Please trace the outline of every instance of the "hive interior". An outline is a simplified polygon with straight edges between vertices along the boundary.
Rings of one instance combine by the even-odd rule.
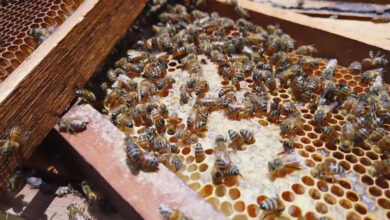
[[[376,162],[387,157],[377,153],[371,146],[355,146],[350,153],[343,152],[335,145],[325,140],[319,126],[313,119],[313,111],[309,111],[308,104],[301,103],[296,105],[304,120],[302,127],[296,133],[293,152],[285,155],[286,159],[300,163],[301,170],[289,174],[273,181],[269,180],[268,162],[272,161],[278,153],[283,151],[279,125],[268,121],[266,116],[237,120],[229,120],[222,111],[214,111],[209,114],[207,129],[203,137],[199,137],[198,142],[202,144],[206,154],[205,159],[201,162],[196,162],[194,152],[195,144],[180,147],[179,157],[183,160],[183,165],[176,173],[179,177],[225,215],[233,220],[250,219],[257,219],[265,215],[258,207],[264,199],[279,197],[283,203],[285,208],[280,217],[288,219],[299,217],[306,219],[317,219],[321,217],[328,217],[332,219],[379,219],[390,218],[390,197],[389,180],[387,176],[377,178],[370,175],[367,170]],[[239,169],[242,176],[238,176],[236,181],[226,181],[222,184],[214,185],[212,181],[211,172],[215,162],[214,141],[217,135],[223,135],[229,141],[228,133],[230,129],[237,131],[243,127],[254,131],[256,142],[246,146],[246,150],[235,152],[229,149],[231,160]],[[172,77],[176,80],[166,97],[155,96],[157,102],[163,103],[168,107],[170,114],[177,112],[184,125],[187,117],[192,111],[197,99],[196,95],[190,96],[188,104],[180,105],[180,87],[190,78],[190,74],[183,67],[180,61],[169,56],[166,77]],[[208,81],[209,89],[204,98],[216,98],[222,87],[232,83],[219,76],[217,65],[204,55],[198,55],[198,61],[205,60],[206,62],[201,64],[204,78]],[[344,83],[350,86],[351,90],[359,94],[368,92],[369,84],[361,82],[360,75],[352,72],[347,67],[337,66],[334,72],[334,83]],[[341,165],[347,172],[337,177],[337,181],[333,183],[312,177],[310,170],[325,161],[329,161]],[[290,89],[278,87],[276,94],[269,94],[269,103],[274,100],[278,100],[282,103],[295,102]],[[328,124],[340,132],[346,119],[341,109],[333,110],[328,119]],[[245,92],[252,90],[253,82],[252,77],[248,77],[240,83],[241,90],[236,93],[237,103],[242,103]],[[327,61],[323,61],[317,67],[306,69],[307,74],[321,76],[322,72],[326,65]],[[136,139],[138,135],[144,133],[144,127],[136,127],[130,135]],[[120,80],[126,81],[130,78],[139,84],[145,78],[122,76]],[[233,29],[225,36],[230,39],[241,34],[237,29]],[[290,54],[294,63],[304,56],[296,55],[294,50]],[[164,134],[166,139],[176,143],[172,135]],[[388,124],[382,125],[388,130]],[[281,122],[286,118],[282,115]]]
[[[28,34],[28,31],[33,28],[47,28],[55,26],[59,26],[78,8],[82,1],[83,0],[56,0],[52,1],[38,0],[34,1],[20,0],[8,0],[6,6],[0,6],[0,82],[4,80],[10,74],[31,54],[38,45],[34,38]]]

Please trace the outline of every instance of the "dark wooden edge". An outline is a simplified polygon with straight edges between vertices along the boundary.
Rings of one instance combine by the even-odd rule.
[[[97,181],[100,189],[106,190],[106,194],[110,200],[123,216],[129,219],[133,219],[137,217],[132,209],[137,211],[142,218],[147,219],[162,219],[158,209],[161,204],[165,204],[173,208],[178,209],[194,219],[226,219],[223,215],[178,177],[164,166],[160,163],[158,172],[151,172],[149,173],[141,172],[137,175],[132,174],[126,164],[125,160],[126,156],[123,147],[124,134],[115,127],[105,116],[101,114],[89,105],[75,105],[66,113],[65,117],[72,117],[89,122],[87,130],[75,135],[71,135],[67,133],[60,133],[62,136],[72,147],[81,158],[82,163],[81,168],[85,170],[85,174],[89,177]]]
[[[30,156],[35,148],[54,126],[58,118],[74,98],[73,92],[75,88],[83,87],[116,43],[125,33],[147,2],[146,0],[118,0],[114,1],[102,0],[86,0],[59,28],[55,33],[35,50],[0,86],[0,139],[5,138],[12,126],[19,125],[23,134],[21,145],[15,156],[7,161],[0,160],[0,189],[4,189],[5,181],[16,166],[22,161]]]

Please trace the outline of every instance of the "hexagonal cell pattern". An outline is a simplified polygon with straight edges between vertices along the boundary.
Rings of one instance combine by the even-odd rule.
[[[279,214],[287,218],[318,219],[322,217],[337,219],[383,219],[385,215],[389,215],[390,203],[389,177],[376,178],[369,174],[369,169],[379,160],[386,158],[379,154],[370,143],[356,145],[348,152],[340,149],[339,144],[334,142],[335,136],[327,137],[322,130],[322,126],[316,122],[311,104],[298,102],[291,90],[278,86],[274,92],[267,93],[269,106],[277,99],[282,107],[295,102],[298,111],[302,117],[302,125],[294,131],[293,149],[286,154],[283,144],[286,137],[281,135],[280,123],[288,119],[289,115],[283,112],[278,120],[271,120],[270,114],[262,114],[251,117],[227,114],[222,109],[210,110],[207,117],[207,129],[195,138],[190,138],[189,143],[183,143],[175,134],[171,135],[164,132],[158,134],[181,148],[178,154],[183,160],[184,168],[179,169],[176,174],[193,189],[230,219],[261,219],[266,213],[259,206],[268,199],[277,199],[277,204],[285,207]],[[238,103],[242,103],[246,95],[254,90],[253,78],[248,76],[237,84],[223,78],[218,72],[218,66],[203,53],[196,57],[204,78],[208,84],[208,91],[200,98],[190,94],[188,104],[180,104],[180,94],[185,83],[190,81],[192,73],[182,67],[183,62],[173,58],[169,53],[166,76],[175,79],[167,95],[157,97],[159,103],[165,104],[171,114],[175,112],[180,120],[178,127],[185,128],[186,121],[192,113],[202,98],[209,99],[217,97],[224,86],[236,86],[235,97]],[[233,178],[226,178],[219,184],[215,184],[212,177],[213,171],[217,167],[216,158],[215,138],[221,134],[226,140],[226,145],[233,143],[229,136],[229,130],[240,132],[240,128],[253,130],[254,142],[245,144],[243,149],[236,150],[228,149],[230,160],[239,170],[241,174]],[[367,90],[369,84],[360,82],[360,77],[345,67],[336,66],[333,81],[347,85],[359,95]],[[344,125],[348,120],[345,112],[340,108],[329,113],[327,122],[335,130],[335,134],[340,134]],[[346,172],[333,178],[320,178],[311,172],[321,165],[331,163]],[[273,175],[269,171],[276,156],[292,164],[299,163],[299,168],[286,167]],[[317,66],[305,67],[304,71],[308,73],[309,77],[322,74],[327,62],[322,60]],[[137,77],[127,73],[122,74],[122,79],[139,83],[146,81],[142,71]],[[204,158],[196,159],[196,143],[203,145]],[[288,54],[295,63],[305,56],[297,55],[294,51]],[[241,34],[234,28],[226,36],[230,39]],[[217,35],[216,31],[209,31],[207,37]],[[269,60],[268,56],[264,54],[264,59]],[[110,83],[114,87],[119,85],[115,83]],[[135,129],[146,130],[142,127]]]
[[[59,26],[78,8],[82,1],[83,0],[57,0],[53,1],[41,0],[28,1],[24,0],[8,0],[7,6],[0,7],[0,82],[4,80],[14,70],[31,54],[38,45],[33,38],[27,32],[32,28],[46,28],[54,26]]]

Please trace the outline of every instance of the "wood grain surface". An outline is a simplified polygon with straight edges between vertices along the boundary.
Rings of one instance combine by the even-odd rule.
[[[158,209],[161,204],[165,204],[173,208],[178,209],[194,219],[204,220],[209,219],[211,220],[226,219],[223,215],[178,177],[164,166],[160,163],[158,172],[151,172],[149,173],[141,172],[137,175],[132,175],[125,161],[126,155],[123,149],[124,145],[123,140],[125,136],[103,115],[94,109],[89,105],[74,105],[64,117],[72,117],[89,122],[86,130],[76,135],[70,135],[67,133],[60,133],[63,137],[83,159],[87,167],[97,172],[102,178],[103,183],[98,183],[101,189],[112,188],[116,193],[105,193],[123,216],[128,219],[137,219],[134,210],[144,219],[162,219]],[[120,195],[120,198],[115,197],[115,194]]]
[[[22,161],[30,156],[34,149],[54,126],[58,118],[74,98],[73,92],[75,88],[83,87],[119,39],[123,36],[134,20],[144,7],[147,0],[118,0],[114,1],[104,0],[86,0],[58,29],[52,36],[41,44],[0,86],[0,139],[5,138],[12,126],[19,125],[23,134],[21,145],[15,156],[7,161],[0,160],[0,189],[4,188],[5,182],[14,168]]]

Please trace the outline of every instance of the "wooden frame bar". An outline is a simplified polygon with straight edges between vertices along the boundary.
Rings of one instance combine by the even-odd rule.
[[[1,190],[4,186],[4,182],[9,176],[13,169],[23,160],[29,157],[35,148],[54,126],[58,118],[74,98],[73,92],[75,88],[83,87],[116,43],[125,33],[137,16],[142,10],[146,4],[147,0],[118,0],[114,1],[100,0],[86,0],[58,29],[54,34],[40,45],[0,86],[0,135],[0,139],[5,138],[12,126],[20,125],[22,132],[21,146],[16,156],[7,161],[0,160],[0,179],[4,181],[0,185]]]
[[[74,105],[64,117],[73,117],[84,121],[88,121],[88,127],[86,131],[73,135],[66,133],[60,133],[63,137],[81,157],[85,164],[84,169],[89,173],[96,171],[101,178],[92,177],[94,180],[99,179],[98,183],[101,189],[108,191],[106,194],[124,217],[131,219],[138,218],[134,210],[145,219],[160,219],[162,218],[159,212],[159,206],[163,203],[173,208],[178,209],[194,219],[204,220],[205,219],[226,219],[223,215],[178,177],[163,165],[159,164],[159,171],[149,173],[141,172],[137,175],[133,175],[127,166],[125,161],[126,155],[124,151],[124,134],[119,130],[104,116],[94,109],[89,105]]]

